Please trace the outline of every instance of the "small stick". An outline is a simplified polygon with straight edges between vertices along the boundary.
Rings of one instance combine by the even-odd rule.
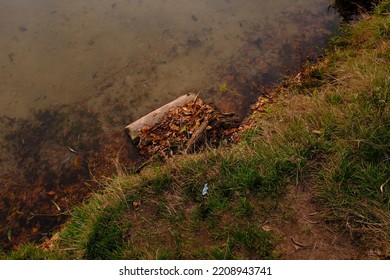
[[[295,241],[293,237],[291,237],[291,241],[296,245],[302,248],[312,248],[314,245],[303,244],[299,242],[296,241],[296,239]]]
[[[198,93],[197,93],[193,102],[193,105],[195,105],[198,99],[200,93],[198,90]]]
[[[381,194],[382,193],[384,192],[384,188],[387,183],[389,182],[390,178],[386,180],[380,187]]]
[[[209,123],[208,119],[206,118],[197,130],[195,131],[190,139],[187,144],[186,148],[185,153],[189,153],[196,144],[198,142],[205,131]]]
[[[139,173],[145,166],[152,162],[155,158],[156,157],[152,157],[150,158],[144,162],[136,169],[135,173]]]
[[[68,150],[73,153],[76,154],[78,154],[78,152],[70,147],[68,147]]]
[[[305,221],[311,224],[317,224],[321,223],[316,221],[317,222],[313,221],[312,221],[308,219],[304,219]]]

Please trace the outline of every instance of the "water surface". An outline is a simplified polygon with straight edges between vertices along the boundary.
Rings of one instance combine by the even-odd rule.
[[[223,82],[229,66],[237,68],[249,76],[256,75],[258,80],[269,81],[279,76],[280,65],[296,63],[297,56],[304,56],[309,44],[312,49],[323,44],[323,40],[329,33],[329,25],[334,16],[327,13],[328,0],[300,0],[292,1],[282,0],[266,1],[244,0],[122,0],[107,1],[89,0],[85,1],[21,0],[0,0],[0,65],[1,69],[0,100],[0,113],[9,117],[28,117],[32,109],[41,109],[56,104],[68,104],[84,102],[98,111],[107,98],[121,98],[121,103],[133,105],[130,113],[136,118],[189,90],[195,90],[205,94],[209,88]]]

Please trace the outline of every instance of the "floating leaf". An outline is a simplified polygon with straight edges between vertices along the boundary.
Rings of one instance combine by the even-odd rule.
[[[226,92],[228,89],[227,83],[225,82],[221,84],[219,88],[222,93]]]

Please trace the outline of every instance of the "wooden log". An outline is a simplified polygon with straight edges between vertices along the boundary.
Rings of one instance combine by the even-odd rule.
[[[206,118],[195,132],[193,133],[186,146],[185,153],[188,153],[192,151],[198,141],[199,141],[206,130],[209,123],[209,122],[208,118]]]
[[[218,114],[215,118],[215,120],[213,124],[214,127],[221,127],[224,129],[236,128],[240,126],[241,123],[239,117],[232,113],[225,114],[227,113],[222,114],[218,113]]]
[[[184,105],[188,102],[193,101],[197,99],[197,95],[192,93],[181,96],[175,100],[155,110],[141,118],[126,126],[126,130],[131,139],[134,140],[141,129],[145,126],[151,126],[157,123],[161,120],[165,113],[167,113],[170,109]]]

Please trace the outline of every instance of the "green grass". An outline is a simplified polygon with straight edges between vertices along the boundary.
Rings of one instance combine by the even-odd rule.
[[[62,254],[56,251],[48,251],[41,248],[32,243],[29,243],[25,244],[21,244],[18,248],[17,250],[12,251],[8,253],[0,251],[0,259],[7,260],[42,260],[59,259],[63,259],[63,258]]]
[[[295,222],[294,213],[279,203],[290,188],[301,185],[309,180],[313,201],[321,211],[322,222],[327,224],[340,234],[349,233],[357,247],[367,253],[374,250],[378,259],[390,256],[390,125],[389,96],[390,86],[389,1],[384,1],[369,19],[344,28],[341,36],[333,38],[323,60],[307,69],[300,78],[287,79],[278,90],[274,102],[268,105],[264,113],[256,115],[258,126],[243,133],[241,142],[232,146],[209,150],[197,155],[179,156],[162,164],[148,166],[138,175],[122,174],[107,181],[105,191],[95,195],[87,202],[74,209],[70,220],[59,233],[59,239],[53,242],[54,248],[46,251],[32,244],[24,245],[14,252],[0,255],[1,258],[30,259],[64,258],[69,259],[272,259],[280,257],[276,246],[281,237],[273,232],[265,232],[261,227],[277,212],[285,224]],[[209,187],[208,195],[202,196],[201,191],[206,182]]]

